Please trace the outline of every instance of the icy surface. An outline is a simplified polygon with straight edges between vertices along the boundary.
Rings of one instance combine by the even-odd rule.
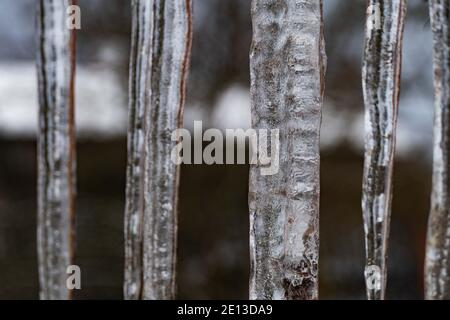
[[[127,177],[125,223],[125,233],[126,252],[124,294],[126,299],[174,299],[175,289],[176,237],[177,231],[177,198],[179,175],[179,168],[171,160],[171,152],[176,142],[171,141],[171,135],[174,130],[182,126],[185,87],[191,44],[191,0],[162,1],[158,0],[132,0],[133,23],[132,46],[130,68],[130,92]]]
[[[369,0],[367,11],[365,45],[362,74],[365,109],[365,153],[362,204],[366,245],[366,270],[379,270],[376,277],[380,278],[376,285],[369,285],[373,279],[367,279],[374,276],[371,272],[365,272],[367,295],[369,299],[384,299],[385,295],[386,275],[386,264],[392,192],[392,178],[400,84],[400,74],[403,28],[406,11],[406,4],[404,0],[392,1]]]
[[[318,299],[319,211],[319,139],[325,67],[325,60],[322,24],[322,2],[318,0],[313,1],[299,0],[253,0],[252,5],[253,39],[250,57],[252,114],[252,127],[256,129],[280,129],[280,169],[277,174],[262,176],[257,165],[251,166],[249,193],[251,274],[250,285],[250,299]]]
[[[425,267],[425,299],[450,299],[450,226],[449,171],[450,159],[448,154],[450,137],[449,125],[450,91],[450,58],[449,17],[450,4],[449,0],[430,0],[430,17],[433,35],[434,49],[434,56],[433,60],[434,66],[435,106],[434,139],[433,166],[433,173],[430,216],[429,215]]]
[[[66,26],[66,9],[71,1],[51,0],[44,0],[39,2],[38,19],[38,28],[39,41],[37,65],[38,65],[39,95],[38,169],[38,221],[37,240],[39,268],[40,292],[41,299],[69,299],[72,293],[66,287],[66,268],[72,264],[73,254],[75,183],[75,144],[74,123],[73,84],[75,44],[71,32]]]

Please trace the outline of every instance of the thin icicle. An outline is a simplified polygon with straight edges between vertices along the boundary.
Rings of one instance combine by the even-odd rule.
[[[38,27],[39,37],[37,65],[38,69],[39,101],[38,166],[38,248],[40,291],[40,299],[70,299],[71,295],[66,286],[66,270],[73,260],[75,200],[75,144],[74,121],[74,64],[75,49],[74,34],[66,25],[66,9],[69,5],[74,3],[68,0],[39,0],[38,5]]]
[[[366,246],[366,267],[365,271],[366,285],[368,299],[384,299],[386,282],[386,264],[392,193],[393,160],[395,147],[395,135],[397,119],[400,84],[401,52],[404,20],[406,13],[406,4],[404,0],[385,1],[381,0],[369,0],[367,11],[365,47],[362,72],[365,109],[365,127],[366,133],[362,204]]]
[[[450,9],[450,0],[430,0],[430,15],[434,46],[434,60],[435,112],[434,131],[433,174],[433,184],[431,198],[431,206],[428,227],[425,268],[425,299],[450,299],[450,197],[450,181],[448,175],[450,160],[448,154],[450,139],[449,121],[450,111],[450,35],[449,31]]]
[[[160,0],[132,0],[133,18],[133,35],[130,71],[130,117],[128,141],[127,198],[125,218],[125,231],[126,251],[124,295],[126,299],[170,299],[174,297],[175,289],[176,238],[177,222],[177,196],[179,176],[179,167],[171,161],[171,152],[177,143],[171,140],[171,135],[174,130],[181,127],[183,111],[186,79],[188,68],[191,43],[191,0],[164,1]]]
[[[256,129],[280,129],[280,171],[274,175],[261,175],[259,166],[255,165],[251,167],[249,193],[251,266],[250,299],[318,299],[319,212],[320,181],[319,176],[320,157],[319,152],[319,139],[326,59],[324,49],[322,13],[322,0],[252,0],[253,42],[250,56],[252,111],[252,126]]]
[[[143,152],[144,140],[144,121],[147,87],[149,85],[147,80],[151,49],[151,26],[150,15],[151,1],[132,1],[132,45],[130,59],[129,115],[127,181],[126,190],[125,229],[125,270],[124,293],[125,299],[139,299],[141,294],[142,280],[142,246],[143,234],[142,230],[143,218],[143,166],[144,156]]]

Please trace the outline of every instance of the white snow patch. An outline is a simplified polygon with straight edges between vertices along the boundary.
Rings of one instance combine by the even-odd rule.
[[[342,141],[346,139],[347,132],[347,128],[349,121],[350,116],[348,112],[344,110],[338,110],[331,104],[325,101],[323,109],[322,122],[322,126],[320,134],[320,146],[325,149],[332,147]]]
[[[122,86],[116,73],[105,65],[81,65],[77,67],[76,84],[77,89],[76,100],[76,117],[77,133],[80,138],[101,139],[125,136],[127,124],[127,89]],[[34,138],[37,132],[38,106],[36,68],[34,62],[20,63],[9,63],[1,62],[0,67],[0,135],[11,137]],[[396,152],[400,157],[409,155],[412,151],[423,150],[431,159],[433,114],[433,96],[425,94],[419,90],[404,90],[400,99]],[[185,105],[184,127],[192,131],[194,120],[203,120],[203,128],[234,129],[238,128],[247,129],[251,126],[250,99],[249,89],[239,84],[235,84],[223,90],[212,110],[201,104]],[[361,100],[361,110],[351,110],[327,100],[324,105],[321,135],[321,148],[326,149],[347,141],[359,152],[364,150],[364,123],[363,104]]]
[[[246,129],[250,128],[251,124],[250,99],[250,94],[249,89],[239,85],[233,85],[225,90],[218,99],[214,107],[214,110],[212,114],[212,127],[220,129],[235,129],[239,128]]]
[[[203,123],[203,127],[209,127],[209,115],[208,115],[206,107],[204,105],[196,104],[186,104],[185,108],[184,109],[184,123],[183,127],[187,129],[192,132],[193,132],[194,128],[194,121],[202,121]]]
[[[127,99],[126,88],[122,87],[116,74],[108,68],[98,68],[94,65],[82,65],[77,67],[76,80],[76,124],[78,136],[82,138],[105,138],[125,135],[127,124]],[[37,77],[35,64],[31,62],[25,63],[0,63],[0,135],[15,138],[15,137],[34,138],[37,132],[38,118],[38,108]]]

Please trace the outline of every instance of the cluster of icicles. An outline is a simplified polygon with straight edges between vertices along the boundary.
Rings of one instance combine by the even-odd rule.
[[[318,299],[318,276],[320,168],[319,137],[326,61],[323,31],[322,0],[252,0],[253,39],[250,57],[252,111],[252,126],[256,129],[280,129],[280,172],[276,175],[263,177],[255,164],[251,166],[249,194],[251,278],[249,291],[251,299]],[[189,62],[192,34],[192,0],[132,0],[132,47],[131,51],[128,150],[125,221],[125,270],[124,295],[126,299],[171,299],[175,297],[175,276],[179,166],[171,162],[170,153],[175,143],[170,138],[170,132],[182,126],[184,95]],[[72,296],[66,286],[66,267],[73,263],[76,176],[74,115],[75,31],[66,27],[66,10],[75,0],[39,0],[38,5],[39,44],[38,57],[39,95],[38,175],[38,246],[41,299],[67,299]],[[366,262],[365,277],[368,299],[384,299],[386,284],[386,260],[392,192],[392,178],[399,91],[403,27],[406,10],[406,0],[369,0],[368,4],[362,77],[365,109],[366,136],[362,207],[366,245]],[[448,168],[450,88],[449,0],[429,0],[434,46],[435,92],[435,115],[433,181],[425,267],[425,296],[429,299],[450,299],[450,209]]]

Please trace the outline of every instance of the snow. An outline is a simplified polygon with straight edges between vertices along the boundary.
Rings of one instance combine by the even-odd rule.
[[[215,105],[212,115],[212,124],[214,128],[225,129],[237,129],[239,128],[246,129],[250,128],[251,124],[250,101],[250,94],[249,89],[239,85],[234,85],[225,89],[223,93],[219,97]]]
[[[78,65],[76,79],[77,92],[76,101],[76,122],[78,139],[105,139],[125,136],[127,124],[127,91],[121,85],[117,74],[106,66]],[[37,130],[37,79],[35,66],[33,62],[13,63],[0,62],[0,136],[11,138],[34,138]],[[400,103],[397,135],[396,156],[407,157],[411,152],[424,151],[424,159],[431,160],[432,127],[433,119],[433,97],[427,92],[414,91],[406,89],[402,91]],[[238,84],[233,84],[222,92],[214,105],[210,116],[208,109],[200,103],[185,105],[184,127],[192,131],[194,121],[202,119],[204,128],[213,127],[221,129],[249,128],[250,118],[250,94],[248,88]],[[321,149],[328,149],[347,141],[358,152],[363,150],[364,138],[364,117],[362,111],[354,112],[337,105],[327,99],[324,106],[321,133]]]
[[[29,22],[29,8],[33,1],[2,0],[0,4],[0,12],[10,12],[0,20],[0,38],[5,45],[0,47],[0,136],[12,139],[35,138],[37,126],[37,89],[35,64],[34,60],[3,60],[7,58],[34,59],[34,24]],[[407,158],[412,152],[423,154],[424,160],[431,161],[432,147],[433,101],[431,45],[431,33],[426,22],[409,15],[405,27],[402,73],[402,82],[397,133],[396,156]],[[125,137],[127,124],[127,87],[121,83],[120,77],[115,70],[119,49],[113,46],[113,41],[104,39],[99,42],[98,49],[101,64],[78,64],[77,71],[76,122],[79,139],[106,139],[118,137]],[[250,105],[248,88],[239,84],[231,84],[218,95],[213,106],[209,106],[203,101],[188,101],[185,110],[184,127],[192,130],[194,120],[203,120],[204,128],[214,127],[221,128],[247,128],[250,120]],[[364,129],[362,107],[356,110],[326,98],[323,113],[321,133],[321,148],[325,150],[347,142],[358,152],[363,151],[364,137]],[[361,57],[361,49],[364,27],[352,31],[341,46],[340,53],[359,64]],[[207,23],[207,7],[198,5],[196,9],[194,22],[197,29]],[[336,1],[324,1],[325,21],[331,21],[338,11],[339,5]],[[409,12],[425,7],[421,1],[408,1]],[[14,23],[14,28],[6,27]],[[99,5],[93,1],[92,6]]]
[[[109,69],[105,68],[100,69],[95,66],[82,65],[77,67],[76,80],[76,124],[79,137],[93,139],[108,138],[125,135],[127,123],[126,93],[122,87],[116,74]],[[37,87],[37,78],[35,64],[31,62],[21,63],[9,63],[1,62],[0,67],[0,135],[10,138],[35,138],[37,131],[38,108]]]

